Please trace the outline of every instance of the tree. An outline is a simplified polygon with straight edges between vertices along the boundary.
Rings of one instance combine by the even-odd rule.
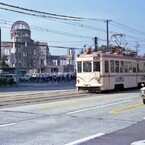
[[[103,52],[107,52],[111,51],[112,45],[109,45],[108,49],[107,46],[108,45],[100,45],[102,46],[98,47],[98,50]]]
[[[7,59],[7,56],[2,56],[0,63],[0,67],[3,68],[8,68],[10,66],[6,63]]]

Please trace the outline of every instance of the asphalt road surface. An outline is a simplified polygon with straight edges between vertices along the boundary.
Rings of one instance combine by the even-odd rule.
[[[134,142],[145,139],[145,120],[144,122],[145,114],[145,107],[142,102],[142,100],[139,96],[139,90],[127,90],[129,91],[106,93],[97,93],[89,94],[89,93],[85,96],[79,96],[75,99],[70,93],[70,98],[68,99],[48,101],[31,105],[23,105],[18,107],[17,104],[13,107],[4,108],[0,109],[0,145],[79,145],[129,145]],[[66,85],[66,89],[67,88],[76,86],[69,84],[70,86]],[[39,94],[37,89],[33,91]],[[30,90],[34,86],[29,86]],[[5,99],[10,99],[7,95]],[[15,93],[19,94],[20,92],[16,91]],[[64,97],[61,93],[60,97]],[[1,95],[6,93],[4,91]],[[58,86],[56,85],[56,91]],[[42,89],[40,92],[44,91]]]

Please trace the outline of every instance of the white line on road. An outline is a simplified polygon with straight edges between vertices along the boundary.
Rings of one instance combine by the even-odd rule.
[[[128,99],[130,100],[127,100],[119,102],[108,104],[98,106],[84,109],[74,111],[66,113],[68,115],[82,112],[91,110],[99,108],[103,108],[104,107],[116,105],[128,102],[132,101],[132,99]]]
[[[10,123],[8,124],[4,124],[0,125],[0,129],[2,127],[12,126],[11,125],[17,124],[15,123]]]
[[[82,139],[76,140],[76,141],[65,144],[66,145],[75,145],[83,142],[88,141],[92,139],[96,139],[94,138],[99,137],[105,135],[105,133],[100,133],[93,135]]]

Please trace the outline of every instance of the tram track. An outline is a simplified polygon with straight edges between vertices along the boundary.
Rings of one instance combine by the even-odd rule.
[[[0,108],[14,107],[27,105],[32,104],[45,103],[43,102],[54,101],[68,99],[74,98],[78,98],[87,96],[91,93],[83,92],[79,92],[72,90],[74,91],[54,92],[49,92],[33,94],[28,94],[14,95],[10,96],[12,95],[6,96],[0,96]]]

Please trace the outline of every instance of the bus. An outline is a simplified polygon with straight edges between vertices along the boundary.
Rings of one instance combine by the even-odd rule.
[[[77,90],[97,91],[116,90],[122,90],[128,88],[141,87],[141,84],[145,84],[145,57],[143,56],[138,56],[136,52],[130,51],[126,51],[123,49],[119,47],[115,47],[109,52],[104,52],[104,53],[100,51],[96,52],[92,52],[91,49],[87,50],[82,54],[78,54],[76,58],[76,86]]]

